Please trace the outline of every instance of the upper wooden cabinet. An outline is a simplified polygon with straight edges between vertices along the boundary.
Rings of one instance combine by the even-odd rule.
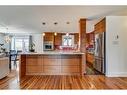
[[[55,44],[53,45],[60,46],[62,45],[62,35],[67,35],[64,33],[57,33],[57,35],[53,35],[55,34],[53,32],[49,32],[44,34],[46,35],[42,37],[45,37],[43,38],[44,42],[49,41],[51,41]],[[78,44],[79,40],[79,33],[70,33],[70,35],[74,35],[74,44]]]
[[[54,40],[54,44],[58,46],[62,45],[62,33],[57,33],[57,35],[56,35]]]
[[[106,19],[105,18],[103,19],[95,25],[95,33],[104,32],[106,31]]]
[[[95,39],[95,35],[94,32],[90,32],[92,33],[87,33],[86,36],[86,43],[89,44],[93,43],[94,39]]]
[[[78,44],[79,42],[79,33],[75,33],[74,36],[74,44]]]
[[[44,39],[44,43],[46,41],[50,41],[54,42],[54,33],[45,33]]]

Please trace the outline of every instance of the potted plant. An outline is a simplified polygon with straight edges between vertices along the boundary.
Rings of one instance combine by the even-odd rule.
[[[35,52],[35,44],[33,43],[29,45],[29,51],[31,52]]]

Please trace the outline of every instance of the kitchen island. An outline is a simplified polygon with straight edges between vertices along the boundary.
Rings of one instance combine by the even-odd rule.
[[[85,70],[85,54],[80,52],[43,52],[41,53],[24,53],[20,54],[20,68],[19,70],[20,74],[20,78],[22,78],[26,75],[83,75]]]

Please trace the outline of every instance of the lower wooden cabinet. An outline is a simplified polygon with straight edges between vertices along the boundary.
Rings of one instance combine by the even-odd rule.
[[[27,56],[26,57],[26,75],[39,75],[37,74],[42,75],[65,75],[76,74],[80,74],[81,68],[81,56],[77,55],[70,55],[72,56],[66,55],[29,55]]]
[[[28,66],[27,64],[26,69],[27,74],[36,73],[43,73],[43,66]]]
[[[62,66],[61,68],[61,72],[64,73],[72,74],[73,73],[79,73],[80,72],[79,69],[81,67],[77,66]]]
[[[56,56],[52,55],[48,56],[50,55],[45,55],[44,54],[43,59],[44,66],[60,66],[61,64],[61,56],[60,56],[54,55]]]
[[[54,74],[58,75],[61,74],[61,66],[44,66],[44,73],[50,75],[54,75]]]
[[[38,74],[42,74],[44,70],[43,67],[43,60],[42,56],[38,55],[37,56],[35,55],[29,55],[27,56],[26,57],[26,74],[29,75],[36,74],[34,75]]]
[[[86,61],[89,63],[93,64],[94,62],[94,54],[91,54],[87,53],[86,57]]]

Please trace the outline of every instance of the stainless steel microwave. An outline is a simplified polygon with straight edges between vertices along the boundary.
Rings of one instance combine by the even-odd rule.
[[[54,50],[54,46],[52,41],[48,41],[44,42],[44,48],[43,46],[44,50],[44,51],[49,50]]]

